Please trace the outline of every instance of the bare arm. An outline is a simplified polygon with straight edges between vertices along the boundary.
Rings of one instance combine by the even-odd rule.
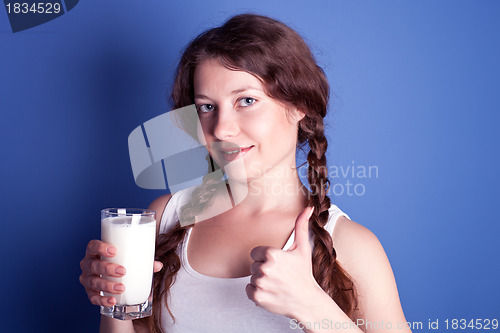
[[[358,289],[359,299],[359,305],[358,318],[364,319],[364,325],[360,323],[360,328],[367,332],[388,332],[411,333],[410,329],[401,325],[406,323],[398,292],[395,278],[388,258],[379,240],[370,230],[359,224],[342,217],[338,222],[336,236],[334,232],[334,244],[339,247],[339,262],[354,279]],[[383,322],[388,323],[382,327],[372,327],[366,323]]]
[[[132,322],[132,320],[120,320],[101,315],[100,328],[100,333],[139,333],[139,331],[136,331]]]
[[[305,332],[368,332],[372,333],[388,332],[411,333],[410,329],[402,325],[406,322],[400,302],[395,279],[388,259],[382,246],[377,238],[371,231],[357,223],[350,221],[342,216],[337,222],[333,239],[339,262],[354,280],[359,296],[356,317],[361,319],[354,323],[325,292],[320,290],[309,300],[305,300],[303,310],[295,317],[303,326]],[[384,321],[385,325],[376,327],[367,323],[380,323]],[[312,323],[325,323],[319,330],[317,325],[315,329]],[[306,327],[309,322],[310,328]]]

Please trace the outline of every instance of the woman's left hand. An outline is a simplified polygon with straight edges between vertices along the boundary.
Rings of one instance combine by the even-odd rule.
[[[307,207],[297,217],[295,225],[295,239],[290,249],[286,251],[268,246],[254,247],[250,254],[254,261],[251,266],[251,282],[245,287],[248,298],[267,311],[293,318],[306,304],[312,304],[312,298],[323,291],[314,278],[312,271],[312,251],[309,239],[309,219],[313,211],[313,207]]]

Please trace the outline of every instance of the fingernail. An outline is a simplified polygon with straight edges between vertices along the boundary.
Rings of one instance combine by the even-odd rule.
[[[116,248],[114,247],[108,247],[107,250],[108,253],[112,255],[116,254]]]
[[[114,288],[115,291],[123,291],[125,290],[125,286],[122,284],[115,284],[113,288]]]
[[[115,273],[119,275],[125,275],[126,271],[125,268],[121,267],[117,267],[115,270]]]
[[[111,305],[114,305],[116,302],[114,298],[115,297],[111,297],[108,299],[108,303]]]

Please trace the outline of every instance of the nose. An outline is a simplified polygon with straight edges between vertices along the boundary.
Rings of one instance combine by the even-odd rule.
[[[217,114],[217,118],[215,124],[213,132],[214,137],[221,141],[224,141],[237,135],[240,130],[237,117],[235,110],[231,107],[219,107]]]

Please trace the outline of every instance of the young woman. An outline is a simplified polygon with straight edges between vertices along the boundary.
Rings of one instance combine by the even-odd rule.
[[[329,182],[325,155],[327,148],[323,120],[327,111],[329,87],[326,77],[303,40],[296,32],[280,22],[263,16],[244,14],[233,17],[220,27],[208,30],[190,43],[185,50],[177,70],[172,96],[175,108],[195,104],[208,151],[214,162],[221,167],[238,160],[243,163],[245,172],[227,173],[232,186],[212,174],[205,176],[202,185],[158,198],[149,207],[157,212],[158,239],[156,253],[154,289],[154,316],[142,320],[123,321],[102,317],[101,332],[295,332],[362,332],[409,332],[401,306],[395,281],[388,259],[376,236],[366,228],[348,218],[328,197]],[[122,276],[126,273],[123,267],[101,261],[98,256],[114,256],[116,248],[94,239],[88,245],[80,279],[94,305],[113,306],[115,298],[100,296],[99,291],[120,294],[125,286],[107,280],[105,276]],[[232,208],[198,222],[204,207],[222,206],[224,194],[246,189],[248,194]],[[296,163],[296,149],[307,150],[307,176],[309,187],[304,186],[299,178]],[[181,228],[180,218],[193,222]]]

